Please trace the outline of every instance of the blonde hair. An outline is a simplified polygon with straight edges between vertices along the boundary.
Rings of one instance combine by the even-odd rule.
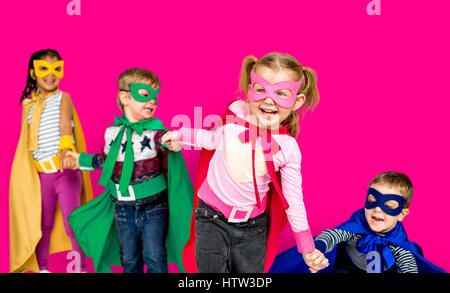
[[[404,208],[408,208],[411,202],[413,193],[413,186],[411,181],[407,175],[398,172],[392,171],[387,171],[379,174],[371,181],[369,186],[380,183],[387,186],[391,188],[398,188],[401,196],[405,197],[406,201]]]
[[[308,111],[315,108],[319,101],[319,94],[317,86],[317,75],[310,67],[303,66],[292,56],[288,54],[274,53],[270,53],[259,59],[253,56],[247,56],[243,61],[240,80],[240,87],[247,95],[251,81],[250,73],[260,66],[265,66],[274,70],[289,70],[295,74],[295,80],[301,80],[302,84],[297,94],[301,94],[305,95],[305,104],[301,107],[302,117]],[[288,125],[288,130],[294,137],[297,136],[299,129],[299,116],[296,111],[292,111],[288,117],[283,121],[281,122],[281,126]]]
[[[124,110],[123,104],[121,103],[119,95],[121,90],[130,90],[130,83],[135,83],[139,81],[144,81],[149,85],[156,89],[160,87],[160,81],[158,77],[153,73],[148,70],[140,68],[132,68],[127,70],[120,74],[117,84],[118,84],[119,92],[117,96],[117,103],[122,113]]]

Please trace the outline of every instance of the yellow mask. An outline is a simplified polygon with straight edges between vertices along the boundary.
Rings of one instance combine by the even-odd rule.
[[[62,60],[56,61],[56,62],[52,64],[44,60],[34,60],[33,63],[36,77],[41,78],[43,78],[53,73],[56,77],[60,79],[63,77],[64,73],[64,61]]]

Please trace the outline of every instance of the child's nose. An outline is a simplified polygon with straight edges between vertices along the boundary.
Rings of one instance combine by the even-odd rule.
[[[273,98],[267,97],[266,98],[264,101],[264,103],[271,105],[273,105],[276,103],[271,99]]]
[[[375,211],[379,213],[380,213],[384,211],[378,206],[376,206],[375,209]]]

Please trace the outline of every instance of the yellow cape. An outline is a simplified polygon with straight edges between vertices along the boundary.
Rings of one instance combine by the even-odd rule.
[[[33,158],[28,146],[28,116],[32,104],[23,103],[22,120],[21,132],[12,167],[11,172],[9,191],[10,253],[10,272],[17,273],[30,271],[39,272],[35,251],[36,247],[42,235],[41,226],[41,190],[39,177],[33,162]],[[71,250],[72,248],[70,240],[65,231],[61,211],[57,205],[54,227],[51,234],[50,247],[50,253]],[[78,116],[73,107],[74,134],[76,151],[85,153],[86,149],[84,136]],[[82,172],[82,177],[83,181],[80,204],[82,205],[92,199],[92,188],[89,172]]]

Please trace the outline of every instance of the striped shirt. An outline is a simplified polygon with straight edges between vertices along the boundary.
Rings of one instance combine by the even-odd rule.
[[[334,249],[336,245],[342,242],[346,242],[346,251],[352,263],[359,268],[366,271],[367,267],[367,259],[365,254],[362,254],[357,251],[356,247],[357,241],[364,235],[350,232],[339,229],[334,229],[330,230],[325,230],[315,238],[315,242],[318,241],[325,243],[325,251],[321,252],[327,253]],[[393,244],[394,243],[387,242],[395,258],[395,262],[399,273],[418,273],[418,268],[414,256],[411,252]],[[317,244],[317,248],[321,247]],[[379,236],[383,236],[381,233]]]
[[[39,129],[38,142],[38,149],[32,152],[33,158],[38,161],[51,158],[59,153],[60,139],[61,135],[60,130],[60,109],[62,94],[61,90],[45,100],[45,106],[41,116]],[[29,125],[31,122],[34,105],[33,105],[30,110],[28,118]]]

